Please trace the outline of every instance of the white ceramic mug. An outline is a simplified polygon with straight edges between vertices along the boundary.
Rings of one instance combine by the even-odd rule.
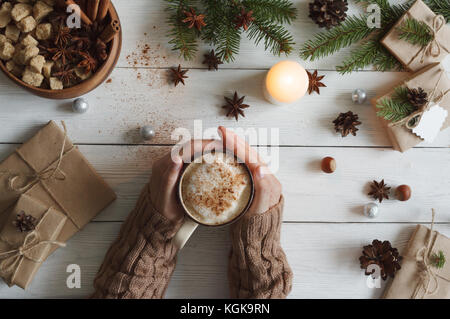
[[[240,214],[231,220],[221,224],[213,225],[205,224],[195,219],[186,207],[183,202],[182,197],[182,186],[184,175],[188,166],[194,163],[196,158],[200,156],[203,156],[208,153],[216,152],[216,150],[204,153],[193,156],[191,163],[184,164],[183,170],[180,175],[177,187],[178,200],[184,211],[185,215],[183,224],[177,233],[174,238],[174,243],[178,249],[182,249],[186,243],[195,231],[199,225],[203,225],[209,227],[219,227],[223,226],[228,225],[235,222],[240,218],[247,212],[251,205],[253,201],[254,195],[254,184],[253,177],[249,168],[245,163],[237,158],[237,156],[228,152],[230,154],[240,161],[238,162],[245,167],[249,176],[251,185],[251,191],[249,200],[247,204]]]

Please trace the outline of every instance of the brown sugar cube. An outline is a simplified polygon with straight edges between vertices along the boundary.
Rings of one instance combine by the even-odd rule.
[[[12,7],[11,3],[7,2],[4,2],[0,10],[0,28],[5,28],[10,22],[12,18],[11,17],[11,13]]]
[[[53,8],[44,2],[42,1],[37,1],[33,8],[33,16],[36,21],[40,21],[53,11]]]
[[[50,87],[53,90],[62,90],[64,87],[62,81],[55,77],[52,77],[49,79]]]
[[[6,28],[5,32],[5,36],[13,42],[17,42],[19,38],[20,34],[20,30],[14,25],[8,25]]]
[[[23,69],[12,60],[9,61],[5,64],[7,70],[15,76],[18,77],[20,77],[23,72]]]
[[[28,16],[17,23],[17,27],[23,32],[27,33],[33,31],[36,27],[37,24],[35,19],[31,16]]]
[[[4,43],[5,42],[9,42],[9,41],[6,37],[5,35],[1,34],[0,35],[0,44]]]
[[[54,62],[50,61],[46,61],[44,64],[42,69],[42,73],[45,77],[46,78],[50,78],[51,76],[52,69],[54,64]]]
[[[37,46],[39,44],[37,40],[33,38],[34,37],[29,34],[22,39],[20,43],[25,47],[26,46]]]
[[[52,27],[50,23],[47,23],[43,24],[39,24],[36,28],[36,36],[38,40],[46,40],[50,38],[52,34]]]
[[[38,73],[42,73],[42,70],[45,63],[45,58],[41,55],[37,55],[30,60],[30,69],[35,72]]]
[[[5,61],[12,59],[14,54],[15,50],[14,46],[10,43],[9,42],[5,42],[1,44],[0,45],[0,58],[3,60],[7,60]]]
[[[24,18],[31,15],[33,10],[32,6],[28,4],[24,3],[19,3],[15,5],[11,11],[11,16],[14,20],[14,21],[18,22],[22,20]]]
[[[20,51],[17,55],[14,60],[15,62],[21,65],[27,65],[31,59],[39,54],[39,48],[35,46],[28,46],[20,50]]]
[[[44,79],[44,76],[41,74],[34,72],[28,67],[27,67],[24,72],[22,76],[22,81],[32,86],[37,87],[41,86],[42,83]]]

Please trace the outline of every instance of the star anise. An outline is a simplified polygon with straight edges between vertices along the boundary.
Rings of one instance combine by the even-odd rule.
[[[308,70],[307,72],[309,80],[308,94],[310,95],[314,92],[315,92],[320,95],[320,87],[326,87],[326,85],[320,81],[325,77],[324,75],[318,76],[318,71],[316,70],[312,73],[311,74]]]
[[[181,65],[179,65],[177,69],[173,68],[171,68],[172,74],[172,78],[175,86],[176,86],[180,83],[182,83],[184,86],[185,84],[184,78],[185,79],[189,77],[185,75],[188,71],[189,70],[183,70],[181,69]]]
[[[76,76],[73,68],[66,64],[64,64],[60,69],[59,71],[53,74],[53,76],[54,76],[61,80],[65,86],[69,86],[73,80],[74,81],[76,78]]]
[[[400,262],[402,259],[397,249],[392,247],[390,242],[386,241],[382,242],[378,240],[373,240],[372,245],[364,246],[363,251],[363,255],[359,258],[360,262],[360,267],[365,270],[365,275],[372,275],[376,272],[374,268],[368,269],[370,265],[377,265],[380,271],[380,275],[383,280],[386,280],[388,276],[394,277],[396,272],[401,268]]]
[[[227,117],[232,116],[236,117],[235,118],[237,122],[238,120],[239,115],[245,117],[245,114],[243,110],[251,106],[247,104],[243,104],[243,102],[245,98],[245,96],[240,97],[239,99],[237,92],[235,92],[233,98],[233,99],[227,98],[229,97],[224,97],[225,101],[226,100],[227,104],[222,107],[228,109],[228,111],[226,115]]]
[[[194,9],[190,7],[189,11],[185,11],[183,12],[186,17],[186,18],[181,21],[184,23],[188,23],[188,27],[189,29],[195,26],[195,28],[199,31],[201,31],[202,27],[206,26],[206,23],[204,22],[205,16],[206,15],[200,14],[197,15]]]
[[[81,51],[77,53],[81,56],[82,60],[78,63],[77,67],[84,69],[84,73],[87,74],[92,71],[93,73],[97,69],[98,61],[94,58],[88,53],[86,52]]]
[[[55,34],[54,40],[54,44],[57,45],[66,46],[71,39],[72,39],[71,30],[70,28],[66,27],[60,26],[58,30]]]
[[[374,199],[379,200],[380,204],[384,199],[389,199],[389,195],[391,187],[387,187],[383,179],[382,181],[378,183],[375,179],[371,185],[371,190],[368,194],[368,195],[373,197]]]
[[[247,31],[254,18],[252,17],[253,11],[249,11],[247,12],[243,7],[239,16],[237,16],[235,21],[236,29],[243,27],[244,30]]]
[[[358,115],[350,111],[346,113],[340,113],[340,114],[337,119],[332,122],[335,124],[335,128],[336,132],[340,132],[342,136],[342,137],[346,137],[350,133],[354,136],[356,136],[356,133],[359,129],[355,126],[357,126],[363,123],[357,120],[359,119]]]
[[[215,54],[214,50],[211,50],[210,53],[206,54],[204,54],[205,59],[204,60],[202,63],[208,65],[208,70],[212,70],[213,69],[218,70],[218,65],[223,64],[223,63],[220,58],[216,55]]]
[[[86,51],[90,49],[92,44],[92,41],[88,38],[90,37],[80,36],[73,36],[72,39],[74,45],[77,50],[84,50]]]
[[[47,51],[52,54],[52,60],[55,61],[61,60],[62,64],[65,65],[67,61],[68,60],[72,60],[73,58],[73,54],[74,52],[73,47],[68,47],[64,45],[58,45],[54,48],[48,48]]]
[[[25,214],[25,212],[21,211],[17,216],[15,221],[13,221],[13,225],[18,228],[21,232],[27,232],[35,229],[36,223],[36,218],[30,215]]]

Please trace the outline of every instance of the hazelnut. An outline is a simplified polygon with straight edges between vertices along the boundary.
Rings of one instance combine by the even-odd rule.
[[[398,187],[397,188],[395,193],[398,200],[403,201],[408,201],[411,197],[411,188],[407,185],[401,185]]]
[[[326,173],[333,173],[336,169],[336,162],[334,158],[330,157],[325,157],[322,161],[321,166],[322,170]]]

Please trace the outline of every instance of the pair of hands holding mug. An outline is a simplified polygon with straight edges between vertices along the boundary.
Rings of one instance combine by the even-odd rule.
[[[218,143],[218,141],[207,140],[191,142],[191,154],[181,154],[173,156],[169,153],[154,164],[152,170],[152,176],[150,182],[150,194],[153,205],[160,213],[170,220],[177,223],[183,220],[184,216],[184,212],[177,199],[177,182],[182,169],[184,160],[190,159],[193,154],[204,149],[214,143]],[[260,159],[258,153],[243,140],[231,131],[219,126],[218,131],[220,136],[222,137],[221,146],[235,153],[240,159],[244,160],[252,173],[255,187],[255,193],[252,205],[246,215],[250,217],[255,215],[264,213],[279,202],[281,195],[282,188],[280,183],[273,174],[271,174],[266,166]],[[201,147],[201,149],[195,149]]]

